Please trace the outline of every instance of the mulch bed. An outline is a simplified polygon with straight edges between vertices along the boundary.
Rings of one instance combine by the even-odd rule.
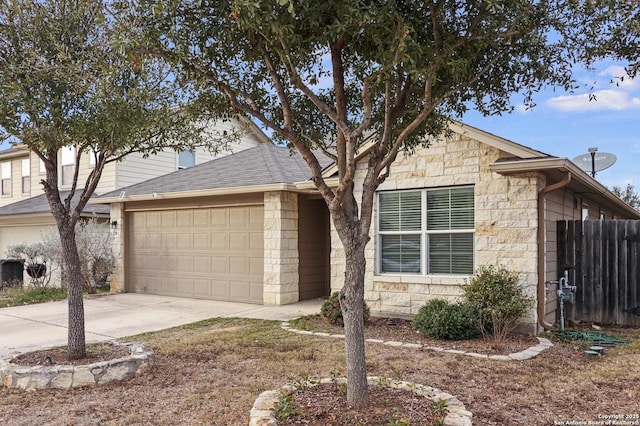
[[[287,406],[289,412],[287,418],[279,421],[278,425],[314,425],[319,426],[342,425],[441,425],[445,415],[433,401],[404,390],[386,388],[374,385],[369,387],[370,408],[366,410],[354,410],[346,404],[346,388],[334,384],[310,387],[294,391]],[[365,338],[421,344],[425,347],[433,347],[494,355],[506,355],[524,350],[539,343],[534,336],[520,334],[511,334],[502,343],[483,338],[457,341],[450,341],[431,339],[422,335],[414,329],[410,320],[398,318],[370,317],[365,326]],[[319,315],[304,317],[300,326],[309,330],[327,332],[333,334],[344,334],[343,326],[333,325]]]
[[[365,410],[354,410],[348,407],[346,401],[346,389],[340,385],[330,384],[324,384],[298,390],[292,394],[294,410],[288,418],[279,421],[278,425],[350,426],[355,425],[435,425],[440,424],[444,417],[443,413],[439,412],[435,403],[428,399],[408,391],[381,387],[374,385],[369,387],[370,406]]]
[[[510,334],[503,342],[496,342],[491,339],[484,339],[480,338],[466,340],[452,341],[433,339],[426,337],[413,328],[410,320],[398,318],[371,317],[366,324],[365,331],[365,338],[421,344],[425,347],[433,347],[492,355],[506,355],[522,351],[539,343],[535,336],[515,333]],[[319,315],[303,317],[304,329],[327,332],[334,334],[343,334],[344,330],[342,326],[333,325]],[[296,327],[295,323],[292,327]]]
[[[131,355],[130,348],[125,346],[108,343],[87,344],[87,357],[80,359],[68,359],[66,347],[61,347],[35,351],[22,354],[11,360],[11,363],[22,366],[37,366],[60,365],[72,365],[74,366],[85,365],[122,358]]]

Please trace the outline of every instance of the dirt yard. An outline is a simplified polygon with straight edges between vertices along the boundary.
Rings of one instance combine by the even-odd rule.
[[[133,340],[142,341],[155,352],[153,367],[146,374],[126,382],[95,388],[64,391],[59,390],[28,392],[0,388],[0,425],[247,425],[249,411],[256,397],[264,390],[278,388],[291,379],[344,373],[343,340],[300,335],[282,330],[277,322],[235,319],[217,319],[166,331],[136,336]],[[605,330],[631,342],[605,351],[605,356],[588,358],[578,355],[582,347],[554,341],[555,346],[534,359],[526,361],[493,361],[431,351],[398,348],[372,343],[367,346],[368,374],[400,379],[432,386],[457,396],[473,414],[475,425],[553,425],[605,421],[614,417],[640,425],[640,368],[640,330]],[[395,332],[402,340],[413,338],[405,332]]]

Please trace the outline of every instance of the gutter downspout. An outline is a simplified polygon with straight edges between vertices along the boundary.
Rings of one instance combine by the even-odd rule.
[[[544,318],[545,314],[545,304],[546,294],[545,281],[546,273],[545,250],[545,234],[546,230],[545,223],[545,198],[546,194],[553,191],[564,187],[568,185],[572,178],[571,172],[567,172],[566,176],[559,182],[545,187],[538,194],[538,248],[538,275],[537,298],[537,312],[538,324],[545,329],[552,329],[553,325],[546,322]]]

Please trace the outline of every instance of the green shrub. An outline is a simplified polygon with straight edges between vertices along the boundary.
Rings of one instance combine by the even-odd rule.
[[[485,337],[491,335],[497,341],[502,341],[506,335],[517,327],[519,319],[526,313],[533,301],[525,296],[519,283],[519,274],[502,266],[484,265],[479,268],[471,279],[465,280],[466,284],[463,286],[464,298],[464,303],[470,306],[476,313],[480,330]]]
[[[339,298],[340,292],[335,292],[322,304],[320,312],[322,316],[328,319],[331,324],[344,326],[342,309],[341,308]],[[363,315],[365,324],[366,324],[370,316],[370,309],[366,303],[364,303]]]
[[[457,340],[468,339],[478,337],[480,333],[474,313],[467,305],[460,303],[450,303],[441,299],[433,299],[420,308],[419,312],[414,318],[413,323],[413,327],[426,336],[438,339],[453,340]]]

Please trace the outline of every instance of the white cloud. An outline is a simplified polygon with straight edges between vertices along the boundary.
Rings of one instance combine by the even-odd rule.
[[[563,95],[549,99],[546,104],[552,108],[563,111],[576,111],[623,110],[640,108],[640,97],[635,97],[626,91],[619,89],[601,90],[592,93],[594,99],[590,100],[590,94],[570,95]]]
[[[532,112],[534,108],[531,107],[522,103],[518,103],[520,104],[515,105],[515,110],[520,113],[525,114],[531,113]]]
[[[609,77],[611,78],[610,83],[616,85],[616,87],[630,91],[640,88],[640,79],[638,78],[634,79],[630,78],[623,66],[615,65],[611,65],[599,74],[600,76]]]
[[[603,111],[607,110],[620,111],[640,108],[640,77],[633,79],[629,77],[624,66],[617,64],[602,65],[607,66],[596,74],[590,74],[596,79],[589,84],[593,86],[593,91],[586,93],[574,95],[564,95],[553,97],[546,101],[547,105],[553,109],[567,112],[578,111]],[[583,79],[584,83],[591,79],[584,75]]]

